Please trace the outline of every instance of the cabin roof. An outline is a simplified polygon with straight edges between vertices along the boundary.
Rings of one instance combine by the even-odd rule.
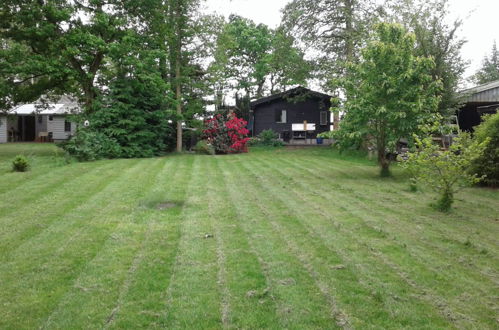
[[[468,95],[467,102],[499,102],[499,81],[494,81],[489,83],[480,85],[472,88],[467,89],[462,91],[462,94]]]
[[[301,86],[276,94],[272,95],[252,101],[250,105],[252,108],[263,104],[272,102],[279,99],[285,99],[285,98],[297,95],[306,94],[319,98],[326,98],[330,99],[331,96],[323,93],[317,92]]]

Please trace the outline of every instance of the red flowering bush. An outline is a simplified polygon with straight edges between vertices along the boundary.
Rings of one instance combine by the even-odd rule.
[[[226,154],[247,152],[247,143],[250,139],[247,137],[249,132],[246,128],[247,123],[245,120],[238,118],[233,112],[226,115],[218,114],[212,118],[205,121],[205,128],[203,132],[204,137],[214,148],[217,154]]]

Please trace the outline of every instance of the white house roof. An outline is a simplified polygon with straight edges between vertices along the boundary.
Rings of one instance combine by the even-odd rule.
[[[55,103],[43,104],[39,102],[28,104],[24,104],[16,107],[9,111],[10,114],[25,115],[37,114],[46,115],[63,115],[72,113],[76,113],[80,112],[80,108],[76,102],[67,96],[63,96]]]
[[[49,104],[47,108],[41,108],[35,104],[25,104],[15,108],[11,112],[12,114],[23,115],[29,115],[35,113],[43,115],[48,115],[65,114],[67,113],[64,108],[66,106],[63,104]]]

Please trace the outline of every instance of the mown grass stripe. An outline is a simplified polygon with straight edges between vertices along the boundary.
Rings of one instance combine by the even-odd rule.
[[[207,201],[205,197],[208,173],[201,163],[202,159],[197,157],[193,159],[194,164],[190,175],[192,179],[188,185],[187,199],[181,214],[182,224],[179,251],[175,263],[174,269],[167,292],[166,307],[161,324],[166,327],[181,328],[191,328],[201,324],[207,328],[218,328],[222,326],[219,307],[220,295],[217,284],[217,265],[216,244],[215,240],[204,236],[213,233],[213,224],[209,218]]]
[[[155,203],[166,201],[175,201],[181,205],[181,201],[185,201],[188,180],[190,180],[192,161],[183,157],[175,156],[168,159],[170,173],[164,173],[158,179],[153,190],[144,198],[144,202],[152,208],[143,215],[151,228],[151,233],[148,240],[143,244],[144,255],[127,292],[119,312],[115,315],[114,321],[109,327],[118,329],[129,328],[143,328],[160,327],[161,313],[164,309],[164,293],[169,284],[173,271],[174,261],[179,249],[181,219],[179,217],[182,207],[178,206],[168,210],[154,210]]]
[[[441,296],[449,296],[445,293],[453,292],[452,286],[448,286],[445,288],[440,288],[441,284],[438,284],[441,280],[435,280],[434,275],[435,273],[428,269],[426,264],[423,259],[419,262],[418,258],[413,258],[415,257],[407,254],[407,250],[406,248],[387,243],[383,233],[381,231],[382,240],[370,240],[371,244],[369,247],[369,251],[376,251],[374,249],[375,243],[382,243],[383,249],[379,250],[393,257],[396,255],[393,252],[397,251],[396,257],[398,258],[399,262],[406,260],[407,269],[418,268],[417,276],[425,278],[427,284],[434,283],[432,289],[430,290],[420,285],[418,287],[424,294],[424,298],[428,301],[434,304],[437,304],[443,315],[447,315],[452,320],[458,322],[472,322],[472,320],[467,319],[465,315],[464,306],[459,312],[455,310],[452,313],[448,307],[449,301],[445,304],[440,297],[430,294],[430,292],[439,291]],[[362,218],[362,213],[358,210],[363,208],[359,205],[349,207],[347,202],[344,207],[350,210],[361,221],[363,226],[367,226],[366,229],[374,235],[380,231],[375,228],[369,226]],[[302,187],[302,191],[308,188],[301,182],[297,184]],[[400,276],[409,284],[407,276]],[[459,281],[463,279],[458,276],[454,279]],[[393,264],[384,262],[389,266],[393,266]],[[315,200],[321,197],[315,197],[314,200]],[[397,273],[397,268],[393,270]],[[311,189],[308,193],[312,193]],[[317,209],[321,209],[320,205]],[[326,217],[327,215],[322,212]],[[309,203],[309,200],[305,201]],[[332,200],[328,201],[332,203]],[[371,211],[370,215],[373,215]],[[379,253],[375,254],[379,256]],[[462,287],[466,289],[466,286]],[[489,312],[485,312],[486,315]],[[365,211],[368,212],[367,208]]]
[[[417,214],[419,218],[431,221],[435,211],[428,206],[435,196],[433,192],[429,193],[426,191],[418,193],[407,192],[408,183],[398,178],[379,178],[378,172],[374,169],[344,162],[345,166],[338,161],[331,161],[323,162],[315,158],[298,158],[282,157],[283,162],[296,166],[301,163],[300,168],[305,169],[310,173],[322,180],[327,179],[346,181],[349,190],[344,191],[354,191],[357,195],[369,198],[371,196],[364,193],[366,187],[375,189],[377,193],[382,192],[389,194],[391,199],[405,206],[391,210],[402,212],[407,209],[411,209],[412,217]],[[427,229],[434,230],[436,226],[442,235],[449,236],[449,232],[454,236],[469,232],[467,228],[471,222],[483,228],[482,238],[486,238],[494,246],[499,246],[497,235],[493,235],[495,223],[486,217],[487,213],[494,214],[499,213],[499,206],[490,200],[485,203],[479,203],[478,207],[483,210],[484,217],[476,217],[476,210],[468,206],[466,201],[472,199],[468,196],[483,191],[474,187],[459,194],[464,197],[459,199],[455,205],[456,210],[449,216],[442,215],[440,221]],[[398,177],[405,175],[394,165]],[[381,198],[375,199],[370,199],[380,205]],[[470,212],[470,216],[461,216]],[[333,180],[331,188],[335,188]],[[417,209],[412,207],[417,204]],[[311,167],[315,170],[310,171]]]
[[[266,270],[269,281],[269,286],[264,295],[271,295],[278,305],[279,326],[284,328],[291,327],[337,327],[331,313],[327,298],[316,285],[313,278],[301,261],[289,248],[289,242],[272,229],[270,221],[260,207],[255,207],[258,203],[255,196],[244,194],[233,186],[244,183],[246,193],[248,190],[248,186],[254,183],[244,176],[244,164],[239,158],[238,167],[233,166],[235,162],[227,162],[222,169],[227,181],[232,183],[228,188],[233,203],[238,206],[238,213],[242,221],[243,227],[250,240],[254,245],[255,252],[259,255]]]
[[[155,177],[153,187],[142,197],[145,204],[140,209],[135,216],[136,221],[140,218],[144,219],[140,223],[147,222],[143,225],[147,228],[144,240],[143,240],[131,266],[128,271],[127,277],[120,289],[119,297],[115,306],[106,321],[105,328],[116,327],[119,319],[123,314],[126,307],[130,305],[129,296],[137,282],[139,269],[144,266],[144,262],[157,247],[150,244],[154,236],[154,232],[157,231],[157,225],[160,223],[157,214],[159,210],[155,210],[157,201],[157,195],[172,190],[177,183],[179,171],[174,171],[177,164],[175,161],[169,161],[165,160],[165,164]],[[164,187],[163,178],[170,176],[170,173],[173,173],[169,186]],[[154,195],[154,198],[150,199]]]
[[[95,164],[94,166],[84,166],[77,172],[73,169],[64,169],[64,171],[53,171],[40,178],[39,182],[33,182],[29,185],[22,187],[17,186],[4,194],[0,198],[0,214],[4,217],[13,213],[21,211],[24,209],[29,209],[33,203],[42,203],[57,190],[75,181],[82,175],[96,170]],[[14,203],[21,205],[16,208],[11,208]],[[102,167],[105,163],[101,163]]]
[[[372,283],[373,279],[390,279],[390,281],[397,281],[386,268],[379,269],[379,262],[372,260],[370,266],[359,268],[359,264],[351,263],[349,259],[361,259],[365,264],[371,257],[358,248],[363,249],[360,233],[350,233],[343,230],[346,218],[335,222],[333,227],[327,223],[334,221],[331,217],[327,218],[313,209],[309,210],[306,206],[310,204],[309,200],[304,200],[305,191],[294,187],[286,179],[292,178],[290,173],[285,174],[274,168],[261,163],[260,159],[245,162],[245,166],[255,168],[266,169],[258,174],[253,170],[256,179],[262,182],[263,188],[271,194],[272,198],[281,200],[292,212],[301,221],[305,224],[305,228],[310,227],[313,231],[307,234],[315,236],[325,244],[332,253],[339,253],[343,262],[348,267],[343,270],[354,268],[359,275],[368,276],[373,288],[374,292],[363,292],[362,286],[369,281],[357,280],[354,274],[349,275],[336,285],[337,289],[341,294],[337,297],[342,301],[348,298],[350,308],[354,309],[348,314],[366,326],[373,317],[378,317],[382,320],[386,318],[376,306],[380,303],[389,303],[397,306],[397,312],[390,316],[398,320],[402,325],[409,321],[424,323],[431,322],[438,324],[446,324],[443,320],[432,314],[430,306],[425,303],[411,300],[396,302],[393,298],[405,293],[403,291],[389,293],[389,289],[384,287],[383,283]],[[359,315],[354,312],[367,305],[373,305],[373,310],[364,310],[364,315]],[[319,245],[312,255],[323,256],[327,259],[329,255],[322,253]],[[349,299],[357,291],[360,302]],[[332,275],[331,280],[343,276],[345,272],[338,272],[336,276]],[[352,246],[347,253],[342,251],[341,247]],[[379,271],[378,276],[370,276],[369,272]],[[316,266],[320,268],[323,262],[318,262]],[[314,246],[317,242],[310,242],[309,245]],[[339,261],[333,260],[333,266]],[[368,300],[377,299],[374,303]],[[280,212],[287,212],[283,208]],[[362,299],[369,299],[363,303]],[[354,303],[360,304],[356,308]],[[303,204],[305,207],[296,207]],[[296,237],[307,235],[305,233]],[[327,219],[325,223],[322,219]],[[348,233],[348,237],[343,236]],[[357,256],[361,252],[361,257]],[[359,284],[357,288],[356,280]]]
[[[65,214],[79,207],[89,200],[97,192],[103,189],[108,185],[119,177],[119,173],[120,167],[115,164],[109,163],[103,167],[99,167],[80,176],[66,185],[60,187],[49,196],[45,196],[37,205],[32,205],[28,208],[23,208],[17,211],[15,216],[12,215],[0,217],[0,223],[9,229],[0,233],[0,247],[1,255],[0,260],[7,260],[12,252],[20,248],[27,241],[49,229],[54,222]],[[130,165],[130,162],[121,163],[123,168]],[[96,178],[101,179],[96,185],[95,181]],[[81,188],[75,191],[74,186]],[[69,194],[73,198],[66,198]]]
[[[248,238],[241,225],[241,220],[237,211],[238,206],[232,203],[228,188],[231,183],[226,181],[221,169],[226,167],[226,157],[216,157],[207,162],[210,174],[209,195],[210,214],[212,218],[216,219],[215,238],[220,241],[223,258],[221,269],[224,273],[222,281],[224,287],[221,290],[223,294],[222,309],[222,320],[225,312],[227,319],[225,325],[230,328],[241,328],[245,329],[268,328],[278,323],[274,301],[266,301],[262,304],[254,297],[248,297],[253,293],[263,292],[270,287],[265,271]]]
[[[452,248],[453,254],[448,254],[448,248],[441,246],[440,242],[447,239],[441,228],[434,228],[441,224],[433,224],[423,234],[419,230],[413,231],[414,225],[410,220],[413,214],[398,209],[388,208],[365,193],[361,193],[364,197],[357,198],[357,192],[355,195],[348,193],[351,191],[344,191],[345,193],[340,198],[343,200],[348,201],[347,205],[356,207],[351,211],[354,213],[369,213],[377,219],[376,221],[367,219],[363,220],[365,224],[374,230],[386,232],[386,240],[391,240],[401,246],[404,244],[408,251],[412,252],[413,256],[427,264],[429,257],[433,257],[435,262],[443,257],[453,264],[453,271],[448,275],[453,277],[456,267],[467,273],[466,276],[460,276],[456,280],[467,280],[467,283],[462,287],[471,287],[475,284],[483,280],[483,275],[476,271],[476,267],[488,267],[492,261],[497,265],[497,257],[493,254],[483,253],[482,248],[466,246],[463,242],[454,242]],[[316,180],[318,184],[324,178],[319,171],[311,172],[305,164],[301,165],[301,160],[296,160],[293,165],[310,173],[309,178]],[[473,258],[474,267],[472,269],[463,264],[462,255],[468,255]],[[412,246],[417,244],[407,244],[411,241],[415,243],[417,238],[418,247],[424,247],[413,252]],[[328,195],[318,197],[326,199],[331,203],[335,200]],[[489,276],[485,278],[495,283],[495,276]],[[382,198],[384,195],[378,193],[376,196]],[[378,225],[383,224],[382,230]],[[479,293],[477,288],[474,292]],[[367,210],[366,204],[370,206]],[[424,255],[424,260],[420,258]],[[454,252],[460,252],[458,255]],[[485,291],[480,294],[486,294]]]
[[[130,198],[115,201],[116,205],[122,204],[123,208],[122,213],[108,215],[107,221],[116,223],[102,238],[101,244],[96,254],[73,280],[73,283],[59,302],[58,306],[52,313],[45,323],[44,328],[54,327],[61,328],[69,327],[73,324],[85,323],[87,327],[93,328],[109,326],[116,315],[130,286],[130,282],[140,262],[141,248],[147,238],[149,230],[147,224],[143,219],[144,213],[138,202],[147,194],[155,182],[159,171],[164,167],[164,161],[159,159],[149,161],[149,165],[137,182],[129,181],[127,194]],[[81,234],[86,235],[87,231]]]
[[[86,203],[65,216],[64,221],[59,221],[49,230],[29,241],[24,250],[18,250],[11,262],[0,265],[0,272],[3,276],[0,300],[9,304],[9,310],[17,312],[12,314],[8,313],[2,321],[18,323],[20,327],[32,327],[36,325],[52,310],[59,299],[66,293],[74,279],[81,271],[97,254],[108,235],[112,231],[119,221],[110,219],[112,215],[119,216],[125,213],[128,200],[124,200],[124,196],[133,197],[126,193],[118,194],[113,192],[124,190],[134,185],[140,186],[140,181],[147,173],[147,169],[151,167],[151,163],[143,161],[122,172],[122,180],[107,186]],[[122,203],[109,203],[108,196],[115,196]],[[31,316],[27,319],[23,319],[18,316],[27,314]]]

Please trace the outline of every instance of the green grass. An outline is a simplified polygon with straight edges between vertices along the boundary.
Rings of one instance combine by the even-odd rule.
[[[437,213],[429,205],[435,195],[426,192],[411,193],[400,169],[395,168],[393,178],[379,179],[377,166],[361,158],[339,155],[327,149],[299,150],[258,150],[249,154],[230,156],[175,155],[156,159],[104,161],[66,164],[57,148],[49,144],[0,144],[0,328],[208,328],[294,328],[413,328],[422,329],[459,328],[498,329],[499,323],[499,191],[484,189],[467,189],[457,195],[454,210],[448,214]],[[26,154],[32,162],[32,170],[26,173],[10,172],[10,161],[16,154]],[[156,207],[167,202],[165,210]]]

